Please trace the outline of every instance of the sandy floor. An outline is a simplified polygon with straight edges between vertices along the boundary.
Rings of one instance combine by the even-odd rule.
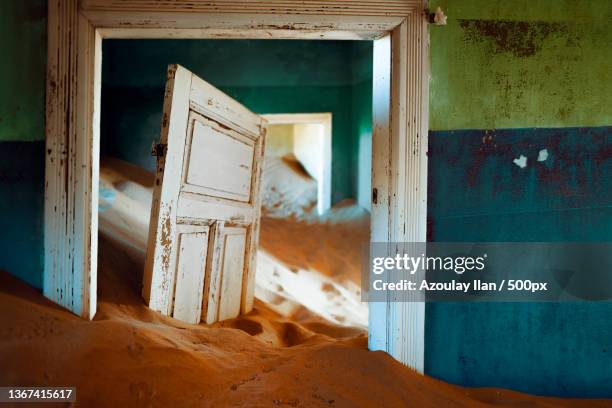
[[[355,407],[531,406],[536,407],[580,406],[611,406],[610,402],[580,401],[540,398],[498,389],[469,389],[453,386],[415,373],[395,361],[385,353],[368,351],[366,334],[367,306],[359,302],[359,243],[368,238],[368,215],[349,205],[337,208],[323,218],[314,219],[304,209],[312,208],[311,199],[297,200],[298,206],[272,205],[262,223],[257,285],[258,300],[254,311],[246,316],[214,325],[188,325],[146,309],[139,293],[144,257],[143,245],[150,202],[149,174],[143,173],[129,180],[103,166],[102,173],[98,291],[98,311],[93,322],[84,321],[44,299],[39,292],[5,273],[0,275],[0,385],[36,386],[40,385],[77,386],[77,406],[138,407],[142,406]],[[269,184],[280,200],[296,195],[290,186]],[[294,184],[304,191],[313,190],[306,179]]]
[[[271,308],[284,315],[299,321],[305,316],[313,314],[323,317],[327,320],[338,324],[363,328],[367,328],[368,312],[367,304],[361,302],[360,296],[361,278],[362,246],[369,241],[369,217],[365,211],[353,205],[335,208],[323,218],[305,220],[262,217],[256,280],[256,296],[269,304]]]
[[[317,316],[341,325],[367,328],[368,306],[360,301],[360,268],[363,244],[369,241],[369,213],[347,201],[320,217],[315,213],[317,190],[315,181],[307,175],[298,163],[290,158],[267,158],[265,163],[260,248],[257,259],[255,296],[265,302],[271,309],[284,316],[301,321]],[[118,160],[112,159],[101,162],[99,221],[100,232],[113,237],[144,256],[147,241],[153,174]]]
[[[578,401],[537,398],[513,392],[491,389],[472,390],[453,386],[416,374],[382,352],[367,352],[365,335],[359,330],[318,322],[298,324],[277,315],[259,303],[250,315],[214,326],[187,325],[147,310],[137,293],[141,260],[133,258],[114,242],[102,239],[98,313],[93,321],[87,322],[50,303],[35,290],[5,273],[0,273],[0,385],[76,385],[78,406],[136,407],[145,406],[238,406],[261,407],[288,406],[296,407],[405,406],[428,407],[469,406],[606,406],[606,402]]]

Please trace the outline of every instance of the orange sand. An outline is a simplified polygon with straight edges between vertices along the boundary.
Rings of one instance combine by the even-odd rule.
[[[260,249],[257,259],[255,296],[266,302],[271,309],[284,316],[302,321],[315,315],[342,325],[367,328],[368,305],[360,301],[360,269],[362,245],[369,241],[369,215],[364,209],[348,203],[332,209],[321,218],[313,210],[316,203],[316,184],[293,157],[274,158],[266,158],[263,176],[263,214],[261,225]],[[105,158],[100,167],[100,199],[99,228],[102,234],[114,237],[143,258],[146,248],[152,189],[153,174],[120,160]]]
[[[322,323],[298,324],[276,315],[259,302],[250,315],[213,326],[183,324],[147,309],[137,292],[143,260],[124,252],[124,247],[103,237],[100,244],[99,295],[98,312],[93,322],[84,321],[46,300],[34,289],[5,273],[0,274],[0,385],[43,386],[77,386],[77,406],[137,407],[144,406],[186,407],[190,406],[307,407],[374,407],[523,406],[546,407],[571,406],[611,406],[609,401],[583,401],[540,398],[498,389],[468,389],[450,385],[418,374],[396,362],[385,353],[367,351],[365,334],[358,330]]]
[[[258,261],[257,290],[272,302],[267,305],[257,300],[255,310],[247,316],[210,326],[185,324],[147,309],[139,295],[150,202],[150,174],[120,162],[103,162],[101,180],[103,188],[115,195],[114,200],[102,203],[106,209],[100,213],[100,242],[98,288],[98,312],[93,322],[84,321],[46,300],[37,291],[5,273],[0,276],[0,386],[77,386],[77,406],[139,407],[143,406],[354,407],[532,406],[537,407],[579,406],[611,406],[610,401],[586,401],[540,398],[503,390],[461,388],[419,375],[395,361],[387,353],[367,351],[367,336],[362,329],[331,324],[328,320],[359,326],[365,315],[357,293],[351,292],[359,283],[359,243],[368,240],[368,217],[353,205],[337,208],[321,219],[311,217],[313,183],[298,173],[285,174],[292,169],[279,160],[270,162],[277,177],[269,177],[266,186],[272,193],[261,228],[262,251]],[[271,309],[291,312],[282,317]]]
[[[362,247],[369,241],[369,216],[364,210],[354,205],[347,205],[343,207],[334,208],[322,218],[314,217],[307,220],[292,218],[279,218],[263,217],[261,222],[260,241],[260,251],[258,255],[255,295],[266,302],[275,310],[284,315],[300,320],[305,316],[316,314],[338,324],[367,328],[368,305],[361,302],[360,282],[362,257],[365,252]],[[293,308],[286,304],[292,301],[298,306]],[[274,294],[269,295],[265,289]]]

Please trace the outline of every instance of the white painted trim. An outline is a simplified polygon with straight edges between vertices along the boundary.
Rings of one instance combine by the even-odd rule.
[[[44,292],[47,297],[86,318],[93,318],[96,307],[96,233],[97,207],[95,202],[98,179],[98,130],[101,46],[101,38],[272,38],[377,39],[391,33],[391,58],[390,99],[386,103],[384,93],[374,88],[375,104],[373,121],[373,188],[377,189],[377,203],[372,210],[372,239],[376,241],[425,241],[426,226],[427,170],[427,57],[428,47],[424,0],[335,0],[331,1],[313,0],[262,1],[252,0],[176,0],[171,2],[152,0],[49,0],[46,127],[45,248]],[[370,347],[385,350],[404,363],[422,372],[423,367],[424,303],[382,304],[371,303],[372,318],[385,323],[371,328]],[[386,83],[384,78],[378,78],[377,85]]]
[[[99,156],[99,126],[102,38],[88,20],[78,13],[76,0],[49,0],[48,11],[48,48],[46,130],[46,142],[44,260],[43,292],[45,296],[81,316],[90,319],[94,317],[97,299],[97,247]]]
[[[294,114],[266,114],[260,115],[268,121],[268,125],[283,124],[319,124],[324,126],[324,143],[322,152],[324,165],[323,174],[320,181],[318,179],[317,209],[319,216],[331,208],[332,194],[332,113],[296,113]]]

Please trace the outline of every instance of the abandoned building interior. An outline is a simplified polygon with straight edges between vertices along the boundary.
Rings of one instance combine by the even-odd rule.
[[[101,255],[108,240],[126,244],[143,262],[146,251],[154,181],[158,160],[151,152],[151,146],[158,143],[168,60],[184,66],[255,113],[261,114],[268,123],[260,186],[261,217],[254,294],[282,316],[305,319],[311,314],[345,326],[367,328],[367,305],[360,300],[361,248],[369,240],[370,166],[365,158],[371,157],[372,41],[222,40],[107,40],[103,45],[100,189],[99,219]],[[209,302],[212,272],[205,272],[205,282],[192,284],[204,299],[195,301],[200,304]],[[224,318],[200,315],[189,316],[186,320],[194,324],[201,320],[209,323],[239,316],[236,309]],[[180,317],[181,282],[176,278],[172,317]],[[232,170],[225,167],[218,177]],[[245,58],[250,64],[235,64]],[[123,69],[125,65],[132,67],[128,73]],[[189,160],[213,160],[193,157]],[[221,279],[231,273],[223,271]],[[221,283],[221,298],[225,292]]]
[[[459,406],[609,407],[612,403],[612,317],[610,301],[474,302],[426,301],[409,293],[403,301],[370,301],[362,296],[370,273],[368,257],[375,243],[610,243],[612,239],[612,69],[612,2],[605,0],[375,0],[243,0],[0,0],[0,72],[4,78],[0,91],[0,349],[0,406],[7,387],[74,387],[74,406],[434,407]]]

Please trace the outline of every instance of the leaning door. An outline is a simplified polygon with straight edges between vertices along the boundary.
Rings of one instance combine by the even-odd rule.
[[[259,196],[266,122],[237,102],[181,66],[170,65],[168,71],[164,101],[160,143],[153,146],[158,158],[143,282],[143,295],[149,307],[162,313],[190,323],[204,322],[209,323],[235,317],[252,309],[254,292],[255,258],[259,228],[260,210]]]

